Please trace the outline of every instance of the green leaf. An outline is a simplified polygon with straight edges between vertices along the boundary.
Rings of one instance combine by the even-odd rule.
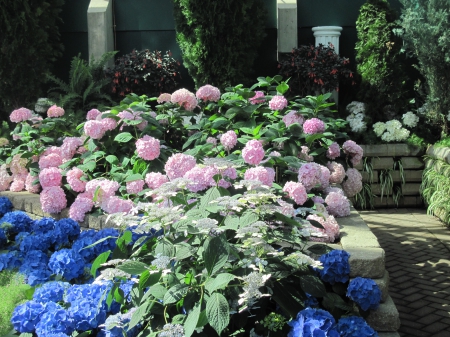
[[[320,133],[318,134],[308,135],[305,139],[305,141],[309,144],[310,144],[314,141],[318,139],[320,139],[324,137],[324,135]]]
[[[128,326],[128,329],[131,329],[138,324],[143,321],[147,314],[149,305],[150,305],[150,302],[145,302],[145,303],[137,308],[135,312],[133,312],[131,319]]]
[[[127,176],[125,180],[125,182],[137,181],[138,180],[143,180],[143,178],[141,174],[132,174],[128,176]]]
[[[148,265],[144,263],[137,261],[126,261],[121,265],[117,266],[117,269],[119,269],[129,274],[134,275],[139,275],[145,271],[148,270]]]
[[[111,253],[111,251],[106,251],[97,256],[97,257],[92,264],[91,269],[91,274],[94,278],[96,277],[96,273],[101,264],[105,263]]]
[[[105,158],[106,160],[106,161],[114,165],[117,165],[119,162],[118,158],[114,155],[109,155]]]
[[[176,284],[167,291],[164,296],[163,300],[163,304],[166,305],[178,302],[180,300],[185,296],[188,290],[188,286],[185,284]]]
[[[156,247],[155,248],[155,252],[156,254],[160,254],[164,256],[173,257],[174,255],[174,247],[172,243],[165,238],[161,240],[160,240]]]
[[[239,225],[240,227],[244,227],[258,221],[259,217],[258,216],[255,212],[247,211],[249,212],[245,212],[240,218],[239,221]]]
[[[327,253],[333,250],[334,249],[326,245],[320,244],[317,244],[313,245],[306,249],[308,250],[312,253],[316,255],[322,255]]]
[[[190,313],[189,314],[184,324],[185,336],[186,337],[190,337],[193,333],[197,326],[197,324],[199,320],[201,308],[201,303],[196,303],[194,307]]]
[[[325,296],[327,292],[325,287],[322,281],[317,276],[311,275],[304,275],[300,276],[300,285],[304,292],[309,294],[315,297],[319,297],[320,298]]]
[[[205,266],[210,276],[218,272],[225,264],[228,258],[229,254],[229,246],[227,240],[222,236],[217,236],[205,241],[204,248],[203,257],[205,262]]]
[[[213,187],[209,189],[201,199],[200,203],[201,205],[200,209],[205,209],[210,206],[212,206],[213,205],[209,203],[214,200],[215,200],[221,196],[219,189],[217,187]]]
[[[234,275],[227,273],[222,273],[218,275],[217,276],[217,277],[209,279],[206,283],[205,286],[206,290],[211,294],[216,290],[225,288],[231,280],[232,280],[236,277]]]
[[[187,141],[183,144],[182,148],[183,150],[189,146],[192,142],[202,137],[202,132],[197,132],[195,133],[187,139]]]
[[[221,293],[215,293],[211,295],[206,304],[206,314],[210,325],[214,328],[216,332],[220,335],[224,329],[228,326],[229,322],[229,307],[228,303],[226,299]]]
[[[287,83],[283,82],[279,84],[276,88],[277,92],[281,94],[282,95],[289,89],[289,85]]]
[[[283,223],[298,227],[299,226],[300,226],[299,222],[298,222],[292,218],[286,216],[281,213],[277,212],[274,212],[274,214],[277,220],[282,221]]]
[[[192,256],[191,246],[187,243],[184,242],[177,244],[173,247],[175,247],[175,256],[178,261],[189,257]]]
[[[319,222],[315,220],[310,219],[306,220],[311,223],[311,225],[317,228],[324,229],[323,225]]]
[[[115,141],[123,143],[129,142],[134,137],[128,132],[124,132],[119,134],[114,138],[114,142]]]
[[[156,298],[162,300],[167,292],[167,289],[163,286],[162,285],[157,283],[151,287],[149,291],[151,295],[152,295]]]
[[[154,273],[150,273],[150,271],[146,270],[141,275],[139,279],[139,289],[143,290],[147,287],[150,287],[156,284],[160,279],[162,274],[162,270],[157,271],[159,272]]]
[[[90,139],[88,143],[88,150],[92,152],[94,152],[97,147],[97,144],[94,143],[96,142],[92,139]]]

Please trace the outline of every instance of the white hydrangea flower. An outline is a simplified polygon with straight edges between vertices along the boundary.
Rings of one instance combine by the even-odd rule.
[[[349,104],[348,104],[346,108],[349,112],[353,113],[357,114],[355,113],[365,112],[365,105],[363,102],[353,101]]]
[[[396,118],[385,123],[387,131],[393,133],[397,130],[399,130],[402,126],[401,121],[400,123]]]
[[[382,122],[378,122],[373,125],[373,129],[375,133],[378,137],[382,137],[381,136],[386,129],[386,127],[385,123]]]
[[[151,266],[152,265],[159,269],[166,269],[169,264],[171,260],[171,258],[167,256],[165,256],[160,253],[159,252],[156,256],[156,258],[151,262]]]
[[[412,112],[410,111],[406,112],[408,113],[403,114],[402,118],[403,120],[403,124],[407,126],[412,128],[416,127],[416,126],[419,121],[419,117]]]

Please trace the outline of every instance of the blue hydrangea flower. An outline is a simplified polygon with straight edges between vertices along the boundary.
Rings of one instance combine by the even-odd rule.
[[[109,250],[113,251],[116,246],[116,241],[120,234],[119,231],[113,228],[107,228],[99,231],[98,231],[94,237],[95,241],[111,236],[112,238],[106,240],[99,243],[94,246],[96,256],[104,252]]]
[[[64,333],[58,332],[60,333],[51,333],[46,335],[46,337],[70,337],[70,336]]]
[[[53,273],[59,275],[63,276],[67,281],[74,279],[80,276],[84,273],[84,265],[85,263],[83,258],[80,254],[75,251],[71,249],[62,249],[52,254],[49,261],[48,266]]]
[[[378,333],[370,327],[367,323],[362,317],[354,316],[350,316],[348,317],[344,317],[339,320],[336,328],[340,334],[341,337],[378,337]]]
[[[80,234],[81,230],[78,222],[70,218],[64,218],[56,222],[55,228],[58,228],[63,232],[67,234],[70,240],[73,240],[77,238]]]
[[[33,221],[31,225],[32,231],[36,234],[45,234],[51,231],[55,228],[56,221],[52,218],[44,217],[45,218],[38,219]]]
[[[0,253],[0,271],[10,269],[14,269],[19,267],[22,263],[19,253],[16,251],[9,251],[11,252],[4,253]]]
[[[72,249],[76,251],[84,258],[85,262],[89,262],[95,259],[97,255],[94,247],[89,248],[85,249],[84,248],[96,242],[97,240],[95,239],[96,231],[94,230],[89,230],[87,231],[83,231],[80,235],[74,242],[72,246]]]
[[[107,288],[107,284],[103,285],[97,284],[82,284],[80,285],[74,285],[68,289],[64,297],[64,301],[67,303],[73,303],[84,298],[88,298],[94,301],[99,302],[102,297],[105,297],[106,302],[106,296],[102,296]]]
[[[288,323],[292,328],[288,334],[288,337],[335,337],[340,337],[335,327],[335,320],[332,315],[328,312],[324,310],[320,309],[307,308],[299,312],[295,320],[292,320]]]
[[[1,250],[5,249],[8,241],[8,239],[7,239],[5,231],[1,228],[0,229],[0,250]]]
[[[51,333],[62,333],[70,335],[74,330],[74,325],[69,316],[67,310],[66,310],[58,304],[52,302],[48,302],[45,306],[45,312],[41,316],[40,321],[36,325],[35,333],[39,336],[46,336]]]
[[[347,289],[347,296],[355,302],[365,311],[378,308],[379,304],[381,300],[381,292],[376,282],[371,279],[359,277],[355,278],[356,279],[351,280]]]
[[[44,312],[44,306],[40,303],[33,301],[29,301],[16,307],[13,312],[11,320],[11,323],[16,331],[23,333],[29,333],[34,332],[36,324],[39,322],[41,314]]]
[[[320,278],[325,282],[332,284],[339,282],[343,283],[347,282],[349,278],[350,270],[349,260],[350,254],[345,251],[341,250],[335,250],[323,255],[319,259],[323,266],[319,271]]]
[[[111,315],[105,320],[104,327],[101,332],[103,337],[122,337],[126,334],[127,337],[135,337],[139,330],[139,326],[136,326],[129,330],[128,330],[127,326],[131,319],[131,317],[136,308],[131,309],[131,310],[124,314],[119,313],[115,315]]]
[[[132,280],[128,280],[126,281],[122,281],[122,282],[119,286],[119,287],[124,293],[124,297],[126,301],[130,302],[131,300],[131,291],[133,287],[136,283]]]
[[[13,207],[13,206],[10,200],[6,197],[2,196],[1,198],[0,196],[0,216],[2,216],[7,213],[12,211]]]
[[[304,303],[305,307],[313,308],[314,307],[318,307],[319,305],[318,299],[315,297],[307,293],[306,292],[306,296],[307,298]]]
[[[20,232],[28,232],[31,230],[31,226],[32,220],[25,212],[21,211],[14,211],[5,214],[0,220],[0,225],[8,230],[6,231],[12,234],[16,234]],[[10,224],[8,225],[5,224]]]
[[[27,252],[31,250],[39,250],[43,252],[47,252],[51,245],[51,240],[49,236],[41,234],[36,234],[38,235],[29,235],[23,238],[21,242],[20,243],[20,250],[24,252]]]
[[[49,280],[52,273],[47,269],[34,269],[36,270],[29,271],[26,276],[26,283],[32,286],[36,286],[46,282]]]
[[[22,263],[19,268],[19,272],[25,276],[26,282],[30,285],[34,286],[42,283],[47,282],[52,273],[48,270],[48,263],[49,259],[47,255],[41,251],[37,250],[31,250],[24,255]]]
[[[37,287],[33,295],[33,300],[37,302],[43,303],[52,302],[62,302],[65,291],[72,286],[66,282],[54,281],[44,283],[41,287]]]
[[[20,232],[15,236],[14,240],[16,245],[20,245],[20,244],[24,238],[28,237],[29,235],[30,237],[30,233],[28,232]]]
[[[99,307],[98,303],[95,299],[89,298],[83,298],[71,303],[71,305],[68,311],[70,317],[73,321],[75,325],[76,330],[83,331],[93,329],[104,323],[106,318],[106,310],[101,306]]]

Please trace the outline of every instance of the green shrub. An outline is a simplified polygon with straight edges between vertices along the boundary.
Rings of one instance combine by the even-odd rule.
[[[410,51],[418,58],[418,69],[425,79],[425,83],[427,91],[428,115],[442,126],[442,130],[447,133],[447,121],[446,117],[449,113],[450,107],[450,97],[448,94],[450,90],[450,36],[448,32],[450,31],[450,0],[400,0],[404,7],[402,12],[401,23],[403,30],[403,38],[409,51]]]
[[[0,109],[3,113],[2,119],[6,120],[10,112],[15,108],[23,106],[30,106],[30,103],[34,103],[43,90],[43,85],[54,61],[61,55],[62,45],[59,40],[60,36],[58,25],[61,21],[59,16],[64,0],[6,0],[1,2],[0,12]]]
[[[27,299],[26,293],[31,287],[23,283],[23,277],[19,274],[14,271],[4,271],[0,272],[0,298],[2,299],[0,302],[0,336],[6,335],[7,333],[11,331],[13,327],[10,323],[10,319],[13,311],[16,306],[21,302]]]
[[[362,6],[356,23],[356,27],[358,40],[355,47],[356,51],[357,71],[361,78],[361,85],[358,98],[366,104],[366,115],[371,118],[373,123],[393,119],[404,105],[408,96],[407,85],[407,78],[403,61],[404,56],[400,53],[402,45],[402,40],[393,33],[393,29],[398,27],[396,23],[397,15],[395,11],[391,9],[387,0],[369,0]]]
[[[265,35],[266,11],[262,0],[197,1],[193,0],[174,0],[174,14],[176,25],[177,41],[183,53],[184,63],[197,86],[207,83],[222,88],[235,83],[248,83],[254,61],[257,55],[257,50]]]

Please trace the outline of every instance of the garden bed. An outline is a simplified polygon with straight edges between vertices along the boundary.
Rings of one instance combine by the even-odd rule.
[[[339,244],[332,244],[332,248],[342,249],[350,253],[350,278],[360,277],[373,278],[380,288],[382,295],[382,302],[377,310],[373,310],[367,318],[368,324],[379,332],[379,336],[384,337],[394,337],[399,336],[397,332],[400,325],[399,314],[392,299],[389,295],[389,275],[385,268],[385,252],[380,246],[376,237],[372,232],[356,210],[353,207],[350,216],[337,219],[341,229],[341,239]],[[8,197],[11,201],[15,210],[22,210],[28,213],[32,217],[37,218],[45,216],[51,216],[57,219],[66,217],[68,209],[64,210],[59,214],[52,214],[44,213],[40,207],[39,195],[33,194],[26,192],[0,192],[0,196]],[[85,229],[101,229],[111,227],[106,221],[107,216],[100,216],[100,217],[89,215],[86,219],[80,226]]]

